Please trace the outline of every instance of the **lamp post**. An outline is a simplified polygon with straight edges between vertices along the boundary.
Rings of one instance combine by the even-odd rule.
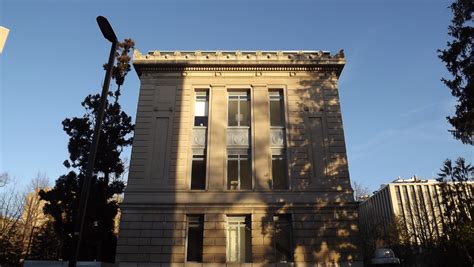
[[[106,102],[115,58],[115,53],[117,48],[118,42],[117,38],[111,26],[106,18],[102,16],[98,16],[96,19],[100,29],[105,39],[106,39],[112,43],[105,75],[98,111],[95,124],[95,128],[91,145],[89,151],[89,155],[86,172],[81,191],[79,207],[79,221],[75,222],[71,257],[69,261],[69,267],[76,267],[76,265],[80,249],[82,238],[86,214],[93,170],[97,152],[102,124],[105,111]]]

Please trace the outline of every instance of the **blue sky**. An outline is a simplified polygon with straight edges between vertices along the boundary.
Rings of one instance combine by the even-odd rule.
[[[78,1],[51,0],[45,1],[1,0],[0,5],[0,25],[10,28],[10,34],[0,59],[0,172],[7,171],[23,185],[39,172],[43,172],[53,181],[67,170],[61,164],[67,157],[67,136],[62,130],[61,122],[65,117],[81,116],[83,112],[80,103],[87,94],[99,92],[103,77],[102,64],[107,60],[109,44],[101,35],[95,20],[98,15],[106,16],[112,24],[119,39],[132,38],[141,52],[157,50],[329,50],[335,53],[344,48],[347,62],[340,80],[340,94],[351,178],[373,189],[400,176],[408,177],[414,174],[424,178],[434,177],[446,158],[464,157],[473,163],[473,149],[453,139],[447,131],[449,126],[444,118],[454,112],[455,100],[439,79],[447,73],[435,50],[445,47],[448,39],[447,30],[451,18],[450,1],[411,0],[395,1],[372,0],[348,1],[93,1]],[[135,118],[139,84],[136,73],[132,71],[127,78],[123,88],[122,107]],[[129,149],[124,157],[129,157]]]

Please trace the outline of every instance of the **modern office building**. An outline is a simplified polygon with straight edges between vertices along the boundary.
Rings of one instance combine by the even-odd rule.
[[[338,91],[338,80],[346,61],[342,51],[334,55],[324,51],[274,51],[152,52],[142,54],[135,50],[133,64],[141,82],[128,183],[123,203],[116,259],[120,266],[225,266],[259,266],[266,264],[317,266],[358,266],[360,259],[357,244],[357,208],[353,200],[350,183]]]
[[[373,232],[377,225],[383,234],[388,235],[389,228],[397,220],[406,230],[409,235],[410,233],[411,242],[421,244],[424,239],[435,239],[442,236],[443,225],[444,221],[450,219],[443,216],[445,208],[442,201],[440,182],[433,180],[424,180],[414,177],[407,179],[398,178],[391,183],[384,185],[371,196],[362,202],[359,206],[358,210],[361,230],[364,232]],[[466,182],[467,186],[461,191],[473,197],[474,187],[474,182]]]

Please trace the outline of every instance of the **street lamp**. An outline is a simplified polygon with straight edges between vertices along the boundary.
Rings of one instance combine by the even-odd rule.
[[[89,156],[85,176],[82,187],[79,206],[79,222],[75,222],[71,257],[69,261],[69,267],[76,267],[77,259],[79,254],[82,238],[86,214],[90,188],[93,170],[96,157],[102,124],[105,111],[106,102],[115,58],[115,53],[117,48],[118,42],[117,38],[110,24],[106,18],[102,16],[98,16],[96,19],[100,29],[105,39],[106,39],[112,43],[107,66],[100,100],[98,114],[97,114],[94,133],[91,145],[89,151]]]

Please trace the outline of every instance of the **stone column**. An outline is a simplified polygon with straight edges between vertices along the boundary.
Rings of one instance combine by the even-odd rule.
[[[253,84],[252,106],[251,113],[252,111],[252,155],[255,184],[254,188],[257,190],[269,190],[271,186],[270,174],[271,170],[270,132],[269,113],[269,95],[267,85]]]
[[[207,168],[208,170],[208,190],[224,190],[224,181],[226,176],[225,165],[226,167],[226,162],[227,122],[226,114],[227,102],[225,87],[224,85],[218,85],[216,84],[211,86],[210,108],[209,113],[209,117],[208,154]]]

